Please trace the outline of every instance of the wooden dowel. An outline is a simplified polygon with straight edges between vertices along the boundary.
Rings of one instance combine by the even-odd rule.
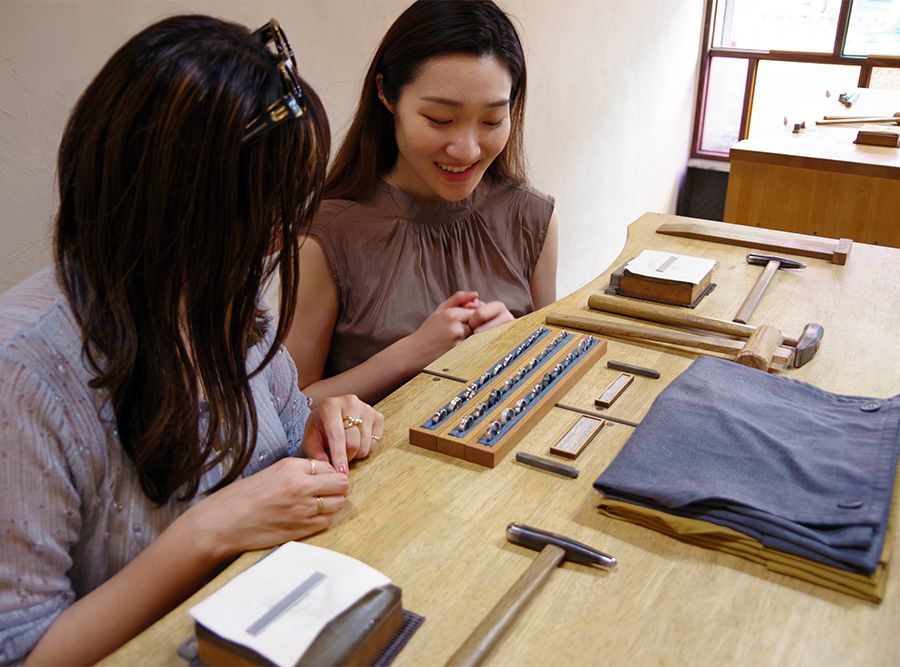
[[[636,341],[653,341],[689,347],[732,355],[737,355],[744,347],[744,342],[719,336],[701,335],[684,332],[629,325],[593,318],[588,318],[558,313],[549,313],[545,319],[547,324]],[[793,352],[785,347],[779,347],[772,358],[783,365],[789,363]]]
[[[529,600],[541,587],[546,579],[565,557],[565,550],[549,543],[541,551],[537,557],[475,629],[446,663],[447,667],[473,667],[480,664],[502,635],[508,626]]]
[[[819,120],[815,121],[817,125],[829,125],[852,124],[858,124],[862,123],[866,124],[879,123],[900,123],[900,118],[894,117],[862,117],[858,118],[834,119]]]
[[[754,326],[682,311],[673,307],[667,307],[645,302],[597,293],[589,296],[588,304],[591,309],[614,314],[624,315],[652,322],[693,328],[743,338],[749,338],[757,328]],[[797,338],[784,336],[784,345],[797,346]]]

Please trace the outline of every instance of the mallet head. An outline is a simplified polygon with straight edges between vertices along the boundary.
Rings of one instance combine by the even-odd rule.
[[[612,556],[567,537],[518,523],[510,523],[507,527],[506,532],[508,541],[539,551],[547,545],[552,544],[564,550],[566,560],[583,564],[596,564],[614,568],[618,561]]]

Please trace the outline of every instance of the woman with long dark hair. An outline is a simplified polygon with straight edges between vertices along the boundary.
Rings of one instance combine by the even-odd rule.
[[[555,301],[556,231],[554,200],[526,185],[522,140],[527,79],[522,44],[508,16],[490,0],[418,0],[402,13],[384,36],[366,75],[354,120],[328,174],[325,198],[302,248],[303,270],[297,309],[310,315],[296,321],[286,344],[299,363],[300,384],[310,396],[323,397],[354,391],[366,400],[378,399],[472,333],[506,322]]]
[[[316,94],[299,75],[291,47],[275,20],[257,31],[204,16],[180,16],[150,26],[118,49],[80,98],[64,131],[58,161],[60,203],[55,232],[55,264],[1,295],[0,304],[0,662],[93,663],[178,604],[230,556],[306,536],[329,527],[349,490],[347,459],[365,455],[383,430],[383,416],[350,395],[312,405],[298,389],[295,365],[281,344],[291,324],[298,286],[299,242],[319,201],[329,149],[328,123]],[[276,322],[262,308],[261,288],[277,269],[281,277],[281,305]]]

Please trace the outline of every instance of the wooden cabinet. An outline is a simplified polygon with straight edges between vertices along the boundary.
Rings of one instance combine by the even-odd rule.
[[[798,134],[782,134],[739,142],[731,150],[731,164],[724,219],[728,222],[835,238],[849,238],[856,242],[900,247],[900,149],[857,145],[853,143],[857,129],[838,127],[815,127]]]

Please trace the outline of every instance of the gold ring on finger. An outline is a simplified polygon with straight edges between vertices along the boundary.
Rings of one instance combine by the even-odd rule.
[[[317,474],[316,467],[316,460],[314,459],[310,459],[309,462],[309,474],[311,475],[315,475]]]
[[[317,510],[317,514],[322,514],[324,511],[324,502],[323,497],[319,496],[320,497],[316,497]]]
[[[343,416],[343,424],[345,429],[361,426],[363,422],[362,418],[350,416]]]
[[[363,436],[363,421],[361,418],[349,416],[344,416],[343,420],[343,424],[345,429],[349,429],[355,427],[357,428],[360,434],[360,438],[364,437]]]

